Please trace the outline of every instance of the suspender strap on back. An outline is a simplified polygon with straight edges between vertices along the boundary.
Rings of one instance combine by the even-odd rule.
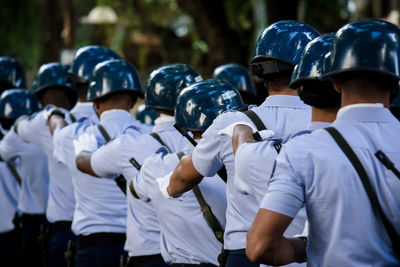
[[[106,142],[107,143],[111,141],[111,139],[104,127],[100,124],[98,124],[98,128],[104,138]]]
[[[216,239],[222,243],[224,242],[223,239],[224,231],[221,227],[218,221],[212,211],[210,207],[205,200],[202,194],[198,185],[197,185],[192,189],[199,204],[200,205],[203,216],[214,233]],[[181,152],[177,153],[178,158],[180,159],[184,156],[184,152]]]
[[[166,147],[170,154],[171,152],[171,150],[165,143],[157,133],[154,132],[150,134],[153,138],[157,140],[161,145]]]
[[[266,126],[265,125],[259,117],[255,112],[251,110],[246,110],[248,111],[244,111],[244,114],[253,122],[256,127],[258,131],[267,130]]]
[[[192,189],[199,204],[201,208],[202,213],[208,224],[214,233],[216,239],[222,243],[223,243],[223,238],[224,232],[219,223],[212,212],[211,208],[210,207],[205,200],[202,194],[198,185],[197,185]]]
[[[21,178],[18,172],[12,163],[8,162],[6,164],[8,168],[12,174],[14,178],[18,184],[19,185],[21,186],[21,182],[22,182]]]
[[[359,176],[366,192],[370,201],[371,205],[376,212],[377,210],[380,217],[387,232],[392,243],[392,246],[399,259],[400,257],[400,238],[391,224],[384,213],[380,205],[377,197],[374,191],[364,167],[355,153],[348,143],[344,138],[339,131],[332,127],[324,128],[332,137],[352,164]]]
[[[114,181],[115,181],[117,185],[124,194],[125,196],[126,194],[126,189],[127,183],[126,179],[123,175],[119,175]],[[100,132],[104,138],[106,142],[107,143],[111,141],[111,139],[104,127],[100,124],[98,124],[98,128]]]
[[[69,113],[69,116],[72,122],[76,122],[77,121],[75,116],[71,113]]]

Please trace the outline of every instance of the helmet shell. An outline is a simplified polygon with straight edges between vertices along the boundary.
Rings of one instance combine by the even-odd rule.
[[[182,90],[178,96],[175,111],[175,119],[178,124],[187,129],[193,131],[205,131],[212,123],[217,116],[226,111],[246,109],[238,91],[229,84],[223,81],[210,79],[196,83]]]
[[[289,20],[285,20],[274,23],[267,27],[259,36],[257,40],[252,63],[269,59],[278,60],[294,66],[299,62],[302,52],[308,43],[320,35],[312,26],[301,22]]]
[[[26,88],[26,81],[25,70],[22,64],[14,58],[10,57],[0,57],[0,81],[8,84],[10,88]]]
[[[36,98],[32,95],[26,90],[22,89],[10,89],[3,92],[0,97],[0,118],[10,119],[15,120],[20,116],[30,114],[35,112],[39,110],[40,108],[39,104]]]
[[[324,34],[316,38],[309,43],[307,45],[303,52],[300,62],[296,65],[292,74],[291,82],[289,85],[290,88],[295,89],[301,85],[303,81],[310,80],[319,80],[322,76],[322,70],[324,62],[325,55],[330,52],[331,47],[334,36],[333,32],[332,33]]]
[[[178,96],[181,90],[193,84],[202,80],[202,78],[198,72],[190,66],[183,64],[169,64],[156,69],[157,70],[152,71],[147,80],[145,92],[145,101],[146,107],[173,111],[175,107]]]
[[[132,64],[128,62],[123,60],[113,59],[97,64],[93,71],[91,81],[88,88],[87,99],[90,101],[96,100],[103,97],[113,93],[126,92],[130,93],[134,96],[143,96],[142,87],[138,73],[136,69]]]
[[[75,85],[69,82],[68,75],[68,67],[58,62],[54,62],[50,63],[44,64],[39,68],[34,81],[32,87],[31,94],[38,96],[46,90],[55,87],[62,90],[67,94],[71,101],[73,106],[77,101],[77,93]]]
[[[372,71],[386,74],[400,80],[400,29],[396,26],[388,22],[376,19],[365,19],[349,23],[338,30],[333,41],[330,56],[326,58],[327,63],[324,63],[323,76],[332,76],[340,73],[352,71]]]
[[[97,64],[108,60],[115,59],[122,59],[119,55],[113,51],[107,48],[101,46],[93,45],[89,45],[80,48],[76,51],[74,57],[70,71],[75,75],[87,81],[89,81],[93,70]]]
[[[237,64],[227,64],[218,67],[214,70],[213,75],[213,79],[216,79],[224,81],[230,84],[239,91],[240,94],[244,93],[256,98],[257,93],[256,89],[252,81],[248,70],[244,66]]]
[[[156,112],[155,110],[150,108],[146,108],[145,104],[141,104],[138,108],[135,115],[136,119],[142,123],[146,124],[150,124],[154,125],[154,122],[157,117],[158,117]]]

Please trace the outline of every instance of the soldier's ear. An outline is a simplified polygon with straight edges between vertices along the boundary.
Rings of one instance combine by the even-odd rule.
[[[333,81],[333,84],[334,88],[337,92],[341,94],[342,92],[342,82],[336,79],[331,80]]]

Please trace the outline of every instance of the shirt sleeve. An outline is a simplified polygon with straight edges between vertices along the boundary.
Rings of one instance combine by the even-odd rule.
[[[98,176],[106,178],[114,178],[120,174],[121,174],[123,169],[126,168],[126,165],[129,164],[128,159],[122,155],[123,148],[124,144],[121,140],[121,138],[117,138],[102,146],[92,154],[90,163],[93,170]]]
[[[23,120],[19,122],[18,127],[18,135],[25,141],[30,143],[34,143],[40,145],[40,140],[36,134],[38,133],[37,129],[36,129],[40,120],[40,116],[42,116],[43,115],[39,112],[33,117],[28,118]]]
[[[218,134],[219,130],[224,127],[220,127],[221,120],[217,118],[209,128],[203,133],[202,138],[198,144],[195,148],[192,153],[192,160],[195,168],[201,175],[206,176],[213,176],[220,170],[223,165],[223,161],[220,153],[223,140],[227,136],[222,136]]]
[[[298,212],[304,205],[304,183],[301,177],[301,170],[299,161],[290,158],[291,155],[299,155],[302,153],[293,149],[288,149],[284,146],[276,160],[276,164],[274,172],[269,182],[268,189],[261,203],[260,208],[266,209],[286,215],[290,217],[295,217]]]
[[[2,158],[6,161],[8,161],[15,157],[19,156],[20,153],[24,151],[24,144],[26,144],[21,138],[20,139],[16,133],[15,133],[13,128],[11,128],[4,138],[0,143],[0,154]]]

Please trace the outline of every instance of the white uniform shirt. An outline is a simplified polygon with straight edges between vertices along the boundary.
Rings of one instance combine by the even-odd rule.
[[[305,205],[310,226],[308,240],[307,253],[309,266],[399,266],[400,262],[395,258],[388,235],[381,221],[373,212],[367,195],[359,177],[351,163],[330,135],[324,130],[317,130],[310,134],[296,137],[285,145],[277,158],[277,164],[261,207],[267,209],[293,217],[301,207]],[[349,107],[338,115],[336,121],[332,124],[345,138],[359,158],[367,173],[383,210],[396,231],[400,235],[400,181],[392,172],[388,170],[375,158],[374,153],[380,149],[394,162],[396,166],[400,166],[400,144],[398,136],[400,129],[400,123],[387,109],[374,107]]]
[[[7,161],[10,161],[17,158],[19,161],[18,170],[22,180],[21,187],[21,192],[18,199],[18,210],[24,213],[35,214],[44,214],[46,211],[48,196],[49,179],[47,158],[42,149],[37,145],[25,142],[15,133],[14,128],[11,128],[0,143],[0,153],[2,158]]]
[[[24,141],[38,145],[42,148],[48,159],[49,185],[49,195],[46,213],[47,220],[52,223],[59,221],[72,221],[75,205],[74,190],[71,177],[67,167],[62,163],[56,160],[53,155],[53,139],[51,135],[46,121],[49,111],[54,106],[47,106],[45,109],[34,114],[28,119],[21,121],[18,126],[18,134]]]
[[[1,213],[0,220],[0,234],[8,232],[14,229],[13,219],[15,214],[17,210],[18,198],[20,193],[20,189],[18,184],[10,171],[7,166],[5,162],[0,162],[0,209]]]
[[[137,171],[128,160],[133,157],[141,165],[145,159],[159,149],[161,145],[158,141],[151,136],[146,134],[137,138],[133,137],[129,134],[123,134],[118,138],[103,146],[93,153],[91,160],[91,164],[92,168],[97,175],[105,177],[115,177],[116,174],[122,173],[129,182],[137,173]],[[135,199],[128,189],[127,198],[128,205],[127,222],[127,238],[124,250],[128,251],[129,256],[140,256],[160,253],[160,232],[157,215],[151,202],[148,203]],[[153,129],[171,150],[178,152],[182,150],[187,141],[173,126],[175,118],[171,115],[169,119],[157,120]]]
[[[189,264],[210,263],[218,266],[217,256],[221,251],[222,245],[216,238],[212,230],[205,219],[201,211],[201,208],[192,190],[175,199],[165,199],[161,193],[156,179],[172,172],[179,162],[178,154],[167,154],[167,149],[161,148],[158,153],[146,159],[139,173],[134,179],[134,185],[135,191],[142,200],[147,201],[151,200],[157,212],[161,230],[161,250],[164,260],[168,263],[182,263]],[[200,190],[204,198],[212,210],[212,211],[223,229],[225,225],[226,199],[225,195],[226,185],[218,176],[212,177],[205,177],[199,185]]]
[[[228,204],[226,218],[227,221],[224,238],[224,248],[230,250],[246,248],[246,234],[252,223],[258,208],[253,199],[248,195],[244,195],[239,192],[234,185],[234,157],[232,149],[232,142],[230,137],[218,135],[218,132],[233,123],[239,121],[252,122],[243,112],[229,112],[222,114],[216,118],[211,126],[207,129],[199,143],[195,148],[192,155],[193,164],[198,172],[205,176],[213,176],[225,164],[228,176],[227,189],[227,198]],[[274,131],[276,137],[286,140],[293,134],[305,128],[309,123],[311,119],[311,109],[301,101],[299,97],[295,96],[274,95],[268,97],[262,105],[252,109],[262,120],[267,128]]]
[[[73,232],[78,235],[87,235],[102,232],[125,233],[126,229],[126,201],[124,195],[113,180],[97,178],[80,172],[76,167],[74,151],[73,140],[77,138],[84,133],[94,134],[99,145],[105,144],[105,140],[98,128],[93,122],[85,118],[81,118],[75,123],[61,129],[57,129],[54,135],[55,148],[54,152],[59,160],[65,161],[71,173],[75,188],[76,205],[72,227]],[[112,139],[125,132],[129,132],[133,135],[138,136],[142,134],[140,124],[135,122],[131,115],[127,111],[121,110],[110,110],[103,113],[100,118],[100,122]]]

